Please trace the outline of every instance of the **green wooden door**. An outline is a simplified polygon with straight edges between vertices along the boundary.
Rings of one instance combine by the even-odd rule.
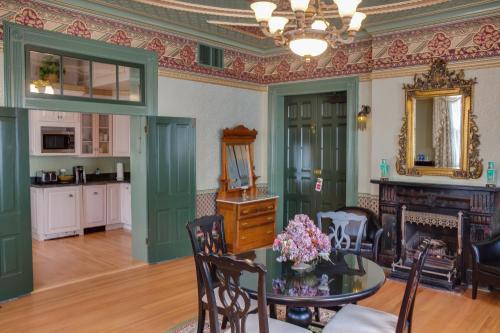
[[[12,298],[29,293],[33,290],[32,257],[29,185],[30,187],[28,133],[28,111],[24,109],[0,108],[0,301]]]
[[[157,262],[192,254],[185,224],[195,217],[196,188],[195,177],[195,119],[185,118],[148,117],[148,228],[149,262]]]
[[[346,192],[346,142],[347,138],[346,123],[346,102],[345,93],[291,96],[285,98],[285,207],[285,223],[298,213],[304,213],[314,219],[317,212],[323,210],[332,210],[345,206]],[[315,192],[315,185],[318,177],[323,178],[323,188],[321,192]]]

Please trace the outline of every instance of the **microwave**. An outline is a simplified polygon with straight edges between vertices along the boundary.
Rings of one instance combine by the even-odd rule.
[[[41,127],[41,137],[42,135],[41,146],[42,144],[41,151],[43,153],[75,153],[75,127]]]

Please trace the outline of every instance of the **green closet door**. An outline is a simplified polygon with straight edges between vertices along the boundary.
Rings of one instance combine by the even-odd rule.
[[[28,133],[28,109],[0,108],[0,301],[12,298],[29,293],[33,290],[32,257],[29,185],[30,187]]]
[[[195,218],[196,195],[195,170],[195,119],[186,118],[148,117],[148,216],[149,262],[158,262],[183,256],[192,255],[190,244],[185,226],[187,222]]]

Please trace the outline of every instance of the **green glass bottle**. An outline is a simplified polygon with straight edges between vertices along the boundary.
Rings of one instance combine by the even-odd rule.
[[[488,162],[487,177],[487,184],[485,184],[489,187],[495,187],[496,185],[496,177],[495,162]]]
[[[380,167],[381,175],[381,179],[383,180],[387,180],[389,177],[389,166],[386,159],[382,159],[381,162]]]

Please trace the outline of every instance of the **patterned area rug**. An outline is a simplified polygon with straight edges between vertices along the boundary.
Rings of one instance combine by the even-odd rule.
[[[193,317],[193,318],[175,326],[167,331],[167,333],[197,333],[197,317]],[[322,309],[320,311],[321,316],[320,321],[322,325],[325,325],[333,316],[336,312]],[[284,321],[286,313],[286,308],[283,306],[277,306],[277,318]],[[204,333],[210,333],[208,317],[204,327]],[[308,328],[314,332],[320,333],[321,329],[315,326],[311,326]],[[219,323],[222,324],[222,315],[219,318]]]

